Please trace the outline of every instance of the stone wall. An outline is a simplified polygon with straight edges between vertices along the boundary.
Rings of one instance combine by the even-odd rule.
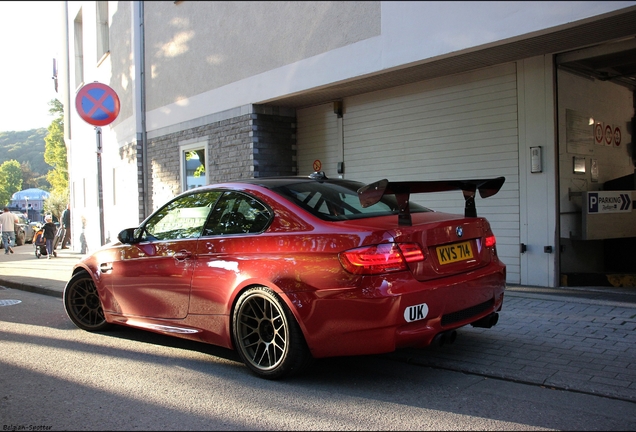
[[[180,159],[180,145],[185,142],[208,141],[208,158],[205,162],[210,184],[232,180],[272,176],[296,175],[296,120],[294,111],[275,107],[253,106],[252,113],[231,118],[156,137],[148,140],[149,177],[147,188],[150,199],[150,211],[153,211],[168,200],[182,191]]]

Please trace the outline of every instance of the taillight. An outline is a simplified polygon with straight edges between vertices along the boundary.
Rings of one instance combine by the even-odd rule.
[[[408,263],[423,261],[425,257],[423,252],[419,245],[415,243],[399,243],[398,245],[405,259]]]
[[[496,244],[496,239],[494,235],[490,235],[485,238],[485,246],[488,247],[494,247]]]
[[[351,273],[361,275],[369,275],[386,273],[399,271],[403,271],[409,269],[407,263],[425,260],[424,254],[419,245],[412,243],[403,243],[399,244],[391,243],[367,246],[349,250],[341,253],[340,258],[341,263],[344,268]]]

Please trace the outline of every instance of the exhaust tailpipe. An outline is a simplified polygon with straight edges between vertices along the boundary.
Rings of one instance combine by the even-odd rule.
[[[449,330],[451,331],[446,331],[438,333],[433,339],[431,343],[432,345],[436,345],[440,347],[447,343],[452,345],[456,339],[457,334],[456,330]]]
[[[448,342],[449,344],[453,344],[455,342],[457,335],[456,329],[451,331],[449,331],[447,336],[448,338]]]
[[[495,312],[479,320],[472,323],[470,324],[474,327],[483,328],[490,328],[497,324],[498,320],[498,313]]]

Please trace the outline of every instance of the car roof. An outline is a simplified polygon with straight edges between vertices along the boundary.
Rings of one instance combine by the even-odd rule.
[[[270,189],[292,184],[305,183],[326,183],[358,186],[364,184],[357,181],[341,179],[330,179],[325,176],[321,177],[311,178],[307,176],[279,176],[277,177],[266,177],[247,179],[242,179],[214,184],[208,186],[215,187],[230,184],[247,184],[261,186]]]

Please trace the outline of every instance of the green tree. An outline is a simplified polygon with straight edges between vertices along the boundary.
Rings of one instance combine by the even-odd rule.
[[[39,175],[32,170],[30,162],[27,161],[20,164],[21,166],[23,185],[23,189],[35,188],[39,187],[37,180]]]
[[[50,197],[43,201],[43,209],[46,214],[50,214],[54,216],[57,220],[61,222],[61,216],[64,210],[66,209],[68,201],[68,195],[66,191],[58,192],[60,191],[54,191],[50,193]]]
[[[0,206],[3,207],[8,204],[13,194],[21,190],[22,182],[22,172],[19,161],[14,160],[6,161],[0,165]]]
[[[47,179],[51,186],[51,193],[59,194],[66,197],[64,202],[67,202],[69,194],[67,152],[66,146],[64,140],[64,128],[63,105],[59,100],[54,99],[49,102],[50,109],[49,110],[50,114],[57,116],[48,128],[48,134],[45,138],[45,146],[44,159],[53,169],[48,172]]]

